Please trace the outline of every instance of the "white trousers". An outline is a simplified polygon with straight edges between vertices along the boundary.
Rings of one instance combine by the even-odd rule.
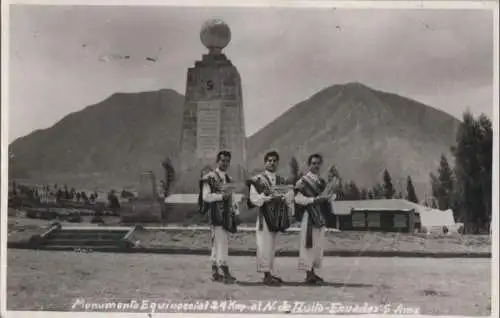
[[[219,266],[227,266],[228,254],[228,249],[229,233],[220,226],[212,226],[211,229],[212,248],[211,251],[211,259],[212,265]]]
[[[277,233],[269,231],[267,224],[264,218],[262,220],[262,230],[259,230],[260,224],[260,220],[258,217],[256,227],[257,259],[257,272],[272,272],[274,264],[275,255],[276,249],[276,235]]]
[[[299,270],[308,271],[321,268],[324,248],[325,231],[324,227],[320,228],[312,228],[312,248],[306,248],[307,229],[308,217],[308,213],[309,212],[305,211],[301,223],[300,236],[299,259],[298,266]]]

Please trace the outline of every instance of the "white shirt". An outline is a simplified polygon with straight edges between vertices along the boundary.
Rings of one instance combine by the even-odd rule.
[[[260,194],[255,189],[254,185],[251,185],[250,190],[250,200],[255,206],[260,207],[265,203],[269,201],[271,198],[270,196],[266,196],[264,193]],[[276,186],[276,173],[270,172],[266,170],[265,169],[264,174],[269,178],[269,182],[270,180],[272,186]]]
[[[313,197],[307,197],[303,195],[303,194],[299,192],[295,197],[295,202],[300,205],[305,206],[310,204],[313,203],[315,198]],[[309,171],[306,175],[317,182],[319,180],[319,176]]]

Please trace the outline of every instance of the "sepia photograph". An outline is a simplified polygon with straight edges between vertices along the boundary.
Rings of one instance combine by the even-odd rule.
[[[427,1],[362,2],[358,1],[262,2],[256,5],[170,2],[150,4],[89,3],[2,4],[3,64],[9,67],[2,75],[2,137],[2,197],[2,257],[5,264],[1,306],[14,317],[24,317],[29,312],[97,314],[137,313],[140,317],[170,314],[337,314],[491,316],[498,315],[498,132],[498,1],[443,2]]]

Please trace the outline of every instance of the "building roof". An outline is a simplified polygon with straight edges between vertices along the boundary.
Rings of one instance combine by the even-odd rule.
[[[334,211],[336,215],[350,215],[352,210],[379,210],[388,211],[392,210],[407,211],[414,209],[417,213],[419,205],[403,199],[377,199],[375,200],[367,200],[345,201],[334,201],[333,206]]]
[[[350,215],[352,210],[392,211],[396,210],[401,211],[409,211],[413,209],[419,214],[422,226],[430,227],[433,226],[448,226],[455,225],[455,219],[454,221],[453,211],[449,209],[445,211],[430,208],[402,199],[379,199],[377,200],[342,201],[335,201],[333,207],[336,215]]]

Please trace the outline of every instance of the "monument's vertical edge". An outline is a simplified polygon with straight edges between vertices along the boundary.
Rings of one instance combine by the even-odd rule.
[[[197,184],[202,168],[208,165],[213,165],[217,153],[221,150],[229,150],[232,155],[231,167],[229,172],[236,181],[241,181],[244,176],[246,168],[246,142],[244,120],[241,78],[237,69],[221,50],[230,42],[230,31],[228,26],[220,20],[210,20],[203,26],[200,37],[203,43],[209,50],[208,54],[203,54],[202,59],[194,63],[194,67],[188,69],[187,75],[180,148],[181,152],[179,160],[180,173],[176,187],[178,191],[186,192],[197,191]]]

